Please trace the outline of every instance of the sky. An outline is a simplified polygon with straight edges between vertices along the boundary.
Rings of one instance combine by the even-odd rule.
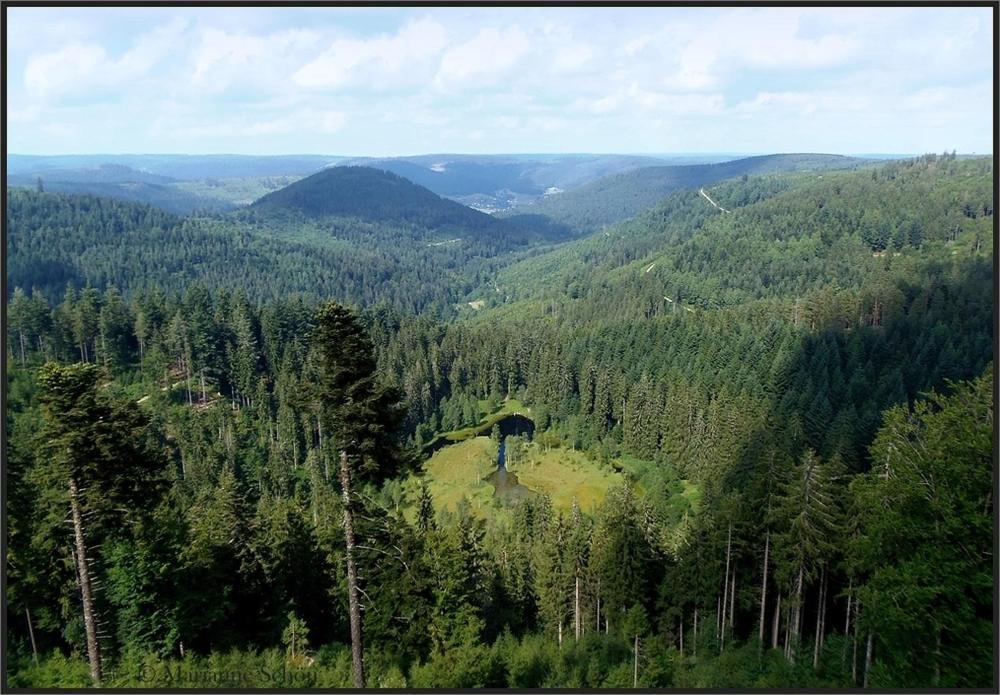
[[[567,8],[37,8],[7,7],[7,148],[17,154],[160,153],[322,154],[384,156],[429,153],[755,153],[774,152],[899,153],[992,152],[992,9],[985,8]]]

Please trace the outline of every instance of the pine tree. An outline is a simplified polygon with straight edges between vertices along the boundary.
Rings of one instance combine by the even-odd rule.
[[[408,455],[400,449],[396,439],[396,430],[401,420],[396,393],[378,383],[372,344],[355,316],[339,304],[332,302],[320,308],[313,337],[317,353],[319,381],[316,385],[316,394],[321,405],[321,422],[339,450],[340,473],[339,478],[343,503],[343,524],[348,583],[349,613],[351,629],[353,678],[355,687],[365,687],[363,653],[360,590],[355,553],[356,540],[354,531],[355,487],[365,481],[380,481],[399,470],[400,465],[408,461]]]
[[[79,364],[64,367],[48,362],[39,372],[40,400],[44,408],[45,426],[40,435],[41,455],[38,478],[54,514],[61,505],[64,515],[68,508],[73,530],[72,554],[77,568],[91,677],[95,684],[101,682],[102,670],[93,566],[94,547],[106,537],[123,531],[122,522],[135,521],[129,518],[151,508],[162,491],[162,460],[146,439],[147,420],[134,404],[116,402],[100,390],[98,384],[100,373],[94,365]]]

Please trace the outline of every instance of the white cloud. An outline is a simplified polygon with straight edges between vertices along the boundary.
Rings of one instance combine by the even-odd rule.
[[[222,138],[237,137],[258,138],[294,134],[306,136],[327,135],[341,131],[349,122],[349,114],[333,110],[311,109],[300,109],[288,114],[270,118],[252,115],[235,117],[224,123],[201,123],[191,118],[155,124],[157,128],[167,128],[177,134],[197,138]]]
[[[531,47],[528,37],[519,27],[515,26],[502,30],[492,27],[482,29],[470,40],[449,49],[443,56],[435,81],[436,86],[448,90],[462,87],[474,82],[479,85],[490,85],[505,74],[527,55]]]
[[[83,83],[90,83],[94,78],[94,74],[108,64],[108,58],[102,46],[92,44],[71,44],[61,49],[29,59],[24,75],[24,85],[29,94],[45,99],[61,95],[74,89]]]
[[[293,80],[301,88],[332,89],[361,84],[383,88],[413,81],[419,77],[419,68],[440,53],[446,45],[446,33],[444,27],[433,20],[425,19],[404,25],[397,34],[366,39],[342,39],[334,41],[322,54],[304,65],[294,73]]]
[[[791,72],[842,65],[856,56],[859,48],[857,41],[848,33],[825,33],[821,35],[806,35],[802,30],[801,22],[804,10],[793,8],[770,8],[706,13],[669,22],[658,31],[642,34],[625,43],[624,53],[646,76],[657,73],[656,82],[665,88],[676,90],[697,90],[716,89],[733,79],[736,74],[751,70]]]
[[[23,151],[156,150],[159,142],[181,152],[186,147],[244,149],[306,151],[321,143],[357,154],[434,148],[505,149],[509,151],[685,149],[766,149],[770,144],[811,149],[859,143],[855,151],[902,150],[955,133],[955,148],[971,142],[982,152],[990,143],[992,30],[990,8],[490,8],[445,8],[423,10],[260,8],[238,10],[81,8],[78,12],[13,11],[9,14],[8,83],[9,147]],[[473,147],[467,136],[477,130],[489,135]]]
[[[589,45],[581,43],[574,43],[557,51],[552,61],[552,68],[558,72],[568,72],[579,68],[590,62],[594,54],[593,50]]]
[[[871,101],[868,96],[859,91],[825,90],[809,90],[801,91],[759,92],[753,99],[736,104],[731,110],[736,115],[751,114],[759,114],[765,111],[780,111],[788,115],[809,116],[821,111],[827,113],[862,112],[871,107]]]
[[[725,107],[725,97],[720,93],[663,92],[645,89],[634,83],[625,88],[620,89],[610,94],[594,99],[579,99],[572,104],[575,109],[599,115],[638,110],[654,115],[702,115],[719,114]]]
[[[99,43],[73,42],[54,51],[31,56],[27,61],[24,73],[24,90],[35,100],[49,101],[68,96],[82,95],[90,91],[114,88],[125,88],[135,81],[148,75],[160,63],[169,57],[185,27],[185,22],[174,21],[138,37],[130,49],[114,60]]]
[[[266,93],[285,88],[287,84],[287,73],[320,39],[318,32],[306,29],[287,30],[261,35],[234,33],[212,27],[206,27],[201,30],[198,45],[191,56],[190,73],[191,86],[200,93],[221,93],[236,86],[244,85],[258,92]]]

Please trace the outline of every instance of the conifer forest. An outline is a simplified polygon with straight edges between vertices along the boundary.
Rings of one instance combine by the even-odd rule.
[[[949,151],[895,156],[803,154],[669,157],[665,155],[455,155],[396,157],[97,155],[7,158],[5,201],[5,688],[468,689],[820,689],[995,688],[995,164],[993,156]],[[389,34],[373,40],[380,51],[397,50]]]

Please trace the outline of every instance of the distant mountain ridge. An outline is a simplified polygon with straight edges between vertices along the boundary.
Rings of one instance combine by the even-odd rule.
[[[55,177],[52,171],[71,172],[91,171],[106,165],[125,167],[147,174],[156,175],[176,180],[193,180],[255,176],[304,176],[341,161],[342,157],[322,155],[274,155],[268,156],[220,154],[209,155],[139,154],[105,155],[27,155],[9,154],[7,158],[8,175],[41,176],[55,180],[68,181],[64,174]]]
[[[548,191],[571,189],[606,176],[648,166],[725,160],[725,156],[661,157],[640,155],[572,154],[550,155],[477,155],[429,154],[416,156],[385,158],[357,158],[344,161],[340,165],[361,165],[387,170],[407,178],[442,196],[449,197],[477,209],[494,212],[542,198]]]
[[[755,156],[718,163],[645,167],[603,178],[570,191],[548,197],[533,204],[517,207],[501,215],[516,223],[537,224],[539,218],[545,218],[552,223],[584,233],[627,219],[654,206],[675,190],[710,185],[723,180],[742,176],[808,170],[851,169],[870,161],[845,155],[811,154],[782,154]]]

